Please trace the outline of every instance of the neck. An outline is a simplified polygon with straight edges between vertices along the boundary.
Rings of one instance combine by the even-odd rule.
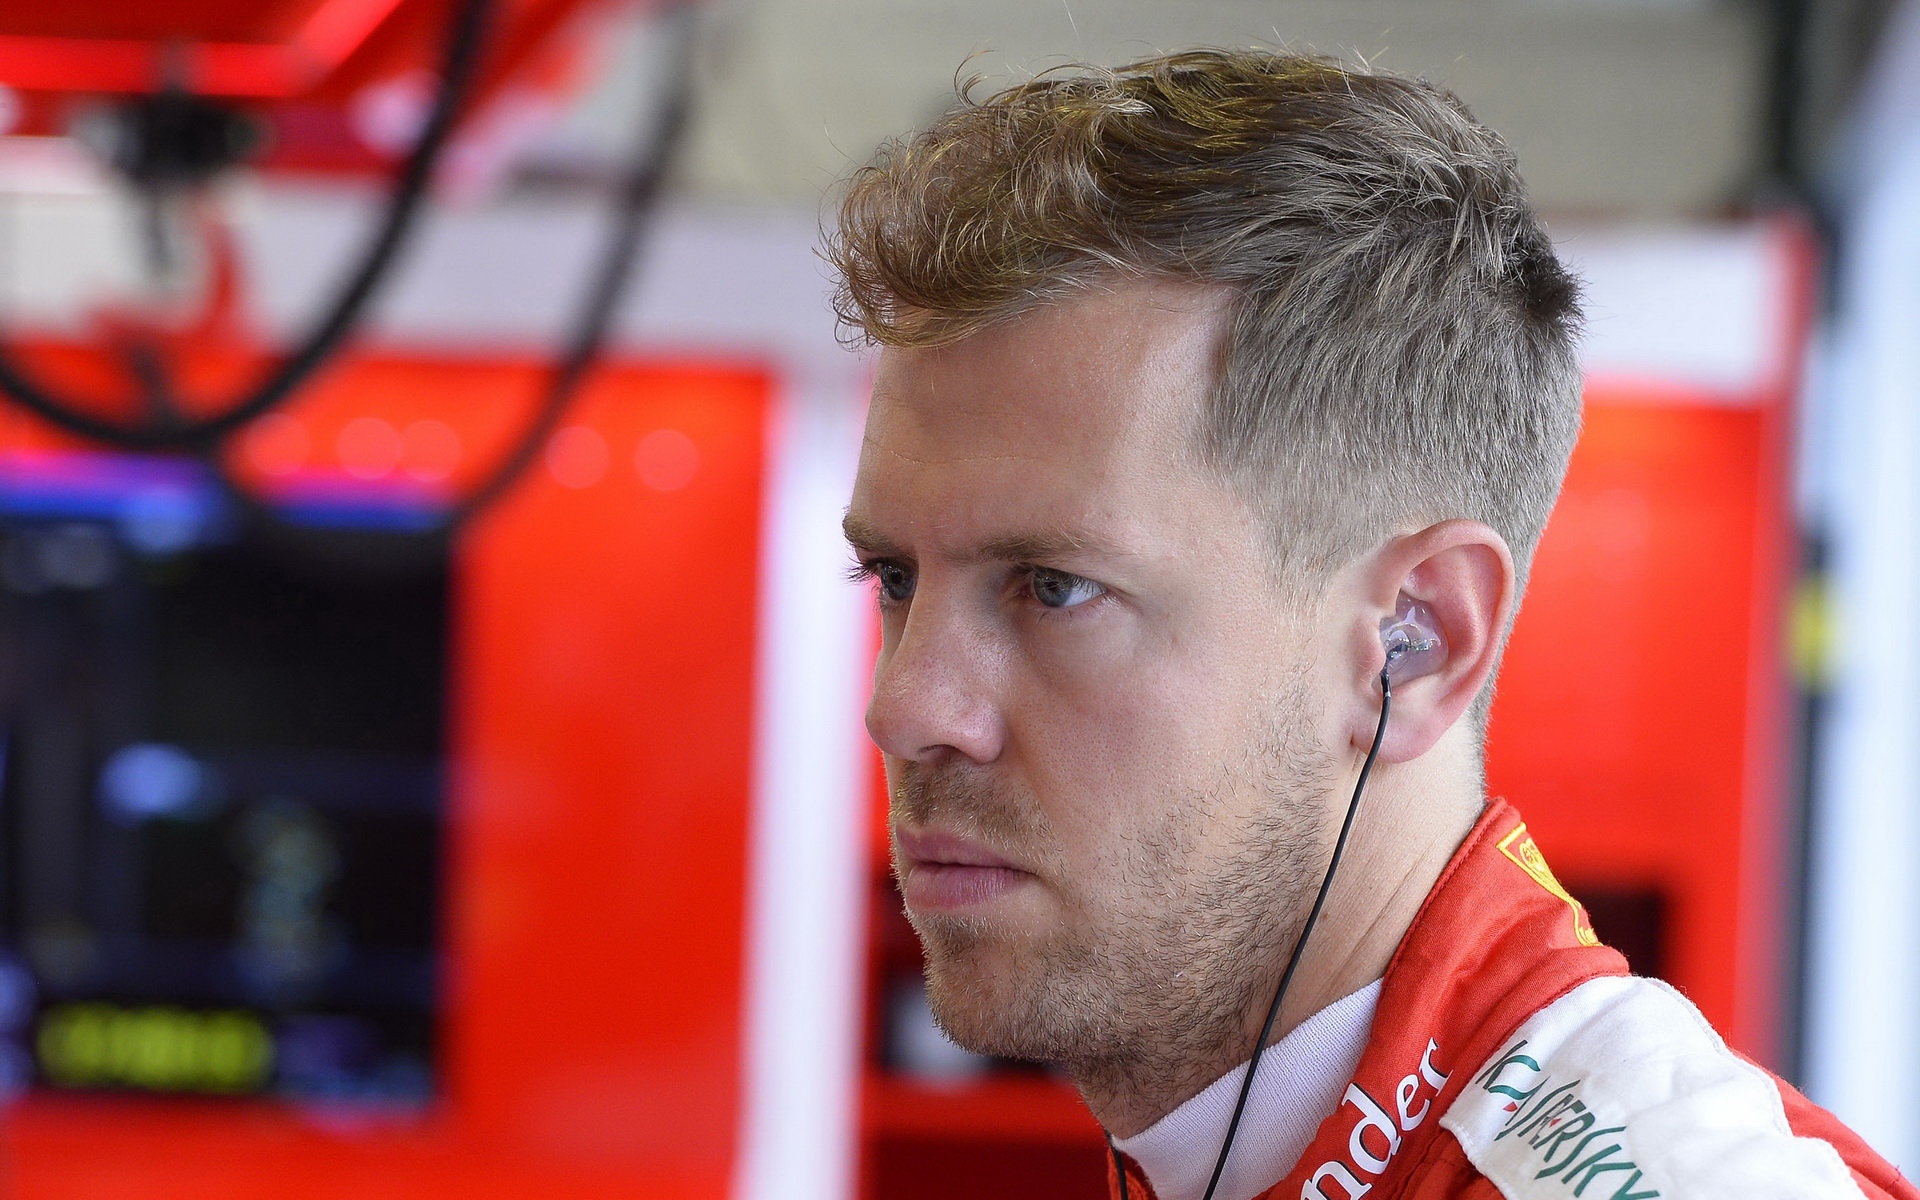
[[[1266,1043],[1277,1041],[1323,1007],[1383,976],[1395,950],[1451,857],[1469,833],[1485,802],[1475,754],[1459,754],[1444,741],[1415,763],[1377,765],[1369,781],[1325,905],[1315,924]],[[1131,1044],[1122,1054],[1095,1062],[1063,1064],[1094,1114],[1113,1137],[1133,1137],[1231,1069],[1244,1064],[1259,1033],[1298,929],[1313,901],[1319,880],[1317,872],[1286,926],[1286,936],[1249,992],[1237,1016],[1201,1029],[1169,1027],[1149,1045]],[[1350,792],[1327,802],[1337,807],[1334,831],[1350,797]]]

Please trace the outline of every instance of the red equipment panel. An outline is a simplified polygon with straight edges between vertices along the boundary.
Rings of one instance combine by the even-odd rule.
[[[77,107],[102,97],[150,93],[172,83],[198,95],[226,99],[263,113],[272,129],[260,161],[267,167],[374,172],[387,170],[393,146],[368,144],[349,110],[370,84],[407,84],[424,111],[428,85],[410,87],[437,70],[452,4],[444,0],[264,0],[243,6],[219,0],[162,0],[134,5],[108,0],[68,0],[58,6],[0,2],[0,82],[16,92],[19,107],[2,133],[45,135],[66,133]],[[476,112],[504,93],[507,83],[541,93],[561,91],[570,83],[589,14],[609,9],[590,0],[496,0],[467,113]]]

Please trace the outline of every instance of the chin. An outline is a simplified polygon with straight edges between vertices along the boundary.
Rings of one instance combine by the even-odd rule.
[[[921,930],[926,953],[928,1002],[937,1024],[952,1042],[976,1054],[1040,1062],[1068,1062],[1085,1051],[1093,1026],[1101,1023],[1088,1005],[1068,998],[1077,990],[1070,979],[1059,978],[1058,965],[1043,955],[1014,955],[1006,942],[980,936],[977,930]]]
[[[1050,1048],[1035,1037],[1031,1024],[1022,1022],[1001,997],[964,976],[956,980],[952,968],[935,971],[930,965],[928,977],[928,1002],[936,1024],[951,1042],[978,1055],[1050,1062]]]

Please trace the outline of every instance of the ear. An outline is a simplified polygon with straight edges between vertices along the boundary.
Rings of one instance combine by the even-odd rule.
[[[1457,518],[1390,541],[1356,565],[1353,617],[1347,638],[1351,707],[1349,738],[1362,753],[1370,745],[1377,726],[1381,697],[1380,676],[1388,658],[1381,631],[1411,601],[1437,626],[1438,646],[1417,661],[1397,664],[1392,676],[1391,715],[1378,757],[1391,763],[1419,758],[1464,717],[1494,672],[1514,604],[1516,581],[1510,550],[1497,532],[1483,523]]]

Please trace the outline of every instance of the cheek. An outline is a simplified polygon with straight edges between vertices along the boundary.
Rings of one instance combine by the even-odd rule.
[[[1105,629],[1068,639],[1050,639],[1024,657],[1025,670],[1018,672],[1007,711],[1009,733],[1035,765],[1072,763],[1077,772],[1123,772],[1140,763],[1167,762],[1177,757],[1194,721],[1193,691],[1185,679],[1169,673],[1161,656],[1144,653],[1130,630]]]
[[[1030,723],[1034,730],[1071,731],[1072,745],[1099,746],[1115,758],[1176,757],[1185,748],[1210,746],[1235,729],[1286,664],[1268,661],[1270,648],[1238,635],[1237,629],[1200,625],[1186,633],[1170,633],[1136,617],[1126,615],[1065,637],[1050,634],[1043,627],[1022,647],[1021,664],[1009,699],[1013,724]]]
[[[1010,750],[1067,850],[1071,841],[1085,843],[1161,825],[1174,816],[1170,808],[1221,788],[1223,777],[1245,756],[1256,720],[1262,666],[1243,653],[1226,653],[1218,638],[1209,646],[1182,644],[1129,646],[1116,639],[1106,644],[1076,647],[1073,655],[1032,656],[1013,689],[1006,714]]]

